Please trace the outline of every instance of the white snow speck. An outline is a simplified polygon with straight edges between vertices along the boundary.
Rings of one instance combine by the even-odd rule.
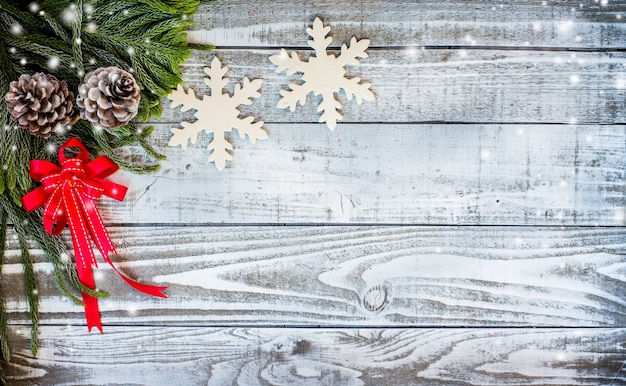
[[[575,24],[571,21],[561,21],[563,22],[559,22],[557,26],[557,31],[560,33],[566,33],[570,31],[574,25]]]
[[[15,35],[19,35],[23,33],[23,29],[21,25],[18,23],[14,23],[11,27],[11,34]]]
[[[64,10],[61,14],[61,20],[63,24],[68,25],[68,26],[73,24],[76,16],[75,6],[73,3],[72,5]]]
[[[60,59],[57,57],[52,57],[48,60],[47,64],[48,68],[52,70],[53,70],[57,69],[60,63]]]

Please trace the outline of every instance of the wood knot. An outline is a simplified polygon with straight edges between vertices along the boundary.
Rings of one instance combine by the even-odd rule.
[[[295,342],[295,346],[293,347],[292,354],[295,355],[305,355],[311,351],[312,343],[306,340],[299,340]]]
[[[365,308],[369,311],[373,312],[377,312],[383,309],[387,303],[388,296],[388,292],[386,287],[381,285],[376,285],[368,290],[365,294],[363,298],[363,304]]]

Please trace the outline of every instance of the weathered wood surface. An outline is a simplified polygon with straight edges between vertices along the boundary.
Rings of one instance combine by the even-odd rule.
[[[135,278],[169,285],[167,301],[135,293],[102,263],[97,275],[98,285],[112,295],[101,303],[105,335],[87,334],[82,309],[59,296],[44,256],[33,247],[40,287],[42,323],[39,357],[28,353],[28,319],[16,241],[10,240],[0,285],[10,315],[13,362],[4,366],[11,384],[265,385],[270,384],[383,385],[626,384],[626,180],[626,0],[493,2],[489,1],[265,1],[219,0],[202,5],[189,39],[218,45],[216,52],[195,54],[183,67],[185,83],[206,94],[202,70],[216,54],[229,68],[232,83],[245,76],[263,79],[262,97],[241,111],[265,121],[270,137],[253,145],[233,134],[234,159],[221,174],[208,161],[207,134],[187,150],[167,147],[171,128],[193,116],[165,107],[151,141],[169,157],[158,173],[148,176],[114,175],[115,180],[131,187],[125,202],[99,201],[119,253],[120,268]],[[378,100],[357,105],[342,97],[344,118],[333,133],[319,123],[315,96],[295,112],[275,109],[280,91],[299,78],[276,74],[268,57],[284,47],[309,55],[306,30],[316,15],[332,26],[333,48],[354,37],[371,39],[370,56],[346,72],[370,82]],[[132,147],[120,153],[131,161],[144,160],[142,151]]]
[[[323,125],[266,124],[270,137],[253,145],[231,134],[235,157],[221,173],[207,161],[209,153],[203,141],[185,150],[167,146],[170,135],[167,123],[157,126],[152,141],[169,157],[159,172],[145,177],[119,173],[113,177],[131,188],[123,204],[106,198],[101,201],[106,221],[118,223],[306,223],[453,224],[624,225],[626,201],[626,126],[584,125],[403,125],[399,124],[341,125],[332,133]],[[131,156],[141,158],[141,150]]]
[[[392,0],[312,1],[291,1],[287,0],[267,1],[230,0],[213,2],[201,6],[190,36],[192,40],[222,46],[259,47],[274,46],[306,47],[308,36],[305,31],[316,15],[333,25],[333,35],[342,41],[347,41],[353,36],[371,39],[373,47],[406,46],[465,46],[589,48],[624,48],[626,44],[626,2],[622,0],[598,1],[500,1],[481,0],[475,1],[458,0],[446,1],[433,0],[419,1]]]
[[[362,59],[360,65],[348,66],[347,75],[351,77],[357,76],[372,84],[372,90],[376,96],[376,101],[364,101],[361,105],[347,100],[343,92],[338,93],[343,104],[343,122],[373,123],[392,122],[478,122],[501,123],[626,123],[626,76],[624,72],[625,52],[573,52],[478,50],[433,50],[391,49],[386,50],[370,50],[368,58]],[[184,66],[185,87],[192,87],[200,94],[209,93],[209,87],[204,84],[204,69],[216,54],[229,70],[228,76],[232,82],[240,82],[244,76],[255,79],[263,79],[262,94],[251,106],[244,106],[239,110],[266,122],[280,122],[317,123],[320,113],[316,111],[321,97],[309,96],[305,105],[297,108],[295,112],[276,108],[281,89],[287,89],[290,83],[298,83],[300,78],[276,73],[276,66],[269,61],[269,56],[280,53],[279,49],[259,49],[241,50],[219,49],[214,51],[196,53]],[[166,103],[161,122],[178,122],[181,114]],[[226,86],[231,93],[234,84]],[[302,57],[307,57],[308,53],[300,51]]]
[[[621,228],[579,228],[475,227],[179,227],[111,228],[123,269],[146,282],[168,285],[168,300],[151,298],[130,289],[104,263],[97,272],[98,287],[111,292],[111,296],[100,301],[104,324],[157,323],[205,325],[386,326],[625,326],[626,321],[626,231]],[[68,323],[84,325],[82,309],[61,296],[56,288],[49,263],[36,264],[42,286],[40,290],[42,319],[45,323],[60,324]],[[3,289],[20,282],[21,268],[17,246],[11,244],[3,272]],[[23,291],[14,290],[5,295],[7,309],[15,321],[27,319]],[[46,261],[38,251],[37,261]]]
[[[379,329],[287,329],[176,327],[110,327],[104,335],[94,334],[86,335],[74,326],[47,326],[42,329],[40,354],[35,360],[28,352],[27,328],[12,327],[13,362],[6,368],[12,385],[101,385],[120,384],[145,385],[372,385],[503,385],[507,384],[622,385],[626,383],[624,368],[626,329],[430,329],[412,328],[385,330]]]

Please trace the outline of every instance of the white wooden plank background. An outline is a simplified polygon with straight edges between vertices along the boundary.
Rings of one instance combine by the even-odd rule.
[[[39,359],[35,361],[24,347],[16,354],[8,370],[15,374],[12,384],[19,385],[94,385],[118,383],[127,384],[239,385],[423,385],[586,384],[623,385],[620,375],[625,354],[626,329],[476,329],[472,328],[426,329],[284,329],[184,327],[108,327],[105,335],[87,334],[73,326],[47,326],[42,329]],[[27,328],[17,327],[11,330],[14,344],[22,344],[28,333]]]
[[[119,265],[135,277],[170,286],[167,292],[171,300],[154,299],[128,289],[107,265],[102,265],[97,272],[98,287],[111,293],[110,297],[100,301],[105,324],[141,323],[182,325],[225,324],[275,325],[374,326],[558,326],[581,327],[622,326],[626,323],[626,232],[621,228],[451,227],[354,227],[274,227],[211,227],[111,227],[111,233],[120,255],[116,261],[132,261]],[[42,320],[51,324],[82,323],[82,310],[58,294],[50,266],[40,252],[33,251],[37,270],[42,277],[40,289]],[[20,282],[19,247],[12,241],[4,268],[3,287]],[[7,310],[17,319],[28,318],[23,291],[15,290],[6,300]]]
[[[168,147],[169,129],[193,115],[166,108],[150,141],[169,156],[158,173],[143,177],[120,172],[113,177],[131,188],[123,204],[103,199],[99,204],[120,254],[121,269],[143,281],[169,285],[167,301],[134,293],[104,265],[98,272],[98,286],[112,295],[101,302],[105,334],[87,334],[81,310],[59,295],[44,256],[32,247],[40,284],[42,319],[39,356],[29,354],[27,309],[16,242],[10,239],[1,285],[10,318],[13,361],[4,367],[11,384],[267,385],[272,384],[377,385],[626,384],[626,184],[626,1],[381,1],[307,2],[221,0],[201,5],[189,40],[216,44],[216,52],[194,54],[183,67],[185,83],[206,94],[202,69],[216,54],[229,68],[233,83],[245,76],[263,79],[262,97],[241,111],[265,121],[270,138],[251,145],[233,132],[234,159],[221,173],[208,163],[207,134],[188,150]],[[309,55],[306,31],[316,15],[331,25],[335,48],[352,36],[371,39],[370,57],[347,71],[372,83],[377,101],[344,105],[344,119],[333,133],[319,123],[314,96],[294,113],[275,109],[280,90],[298,78],[276,74],[268,57],[284,47]],[[132,147],[119,153],[131,161],[145,160],[142,150]]]
[[[581,123],[626,123],[625,107],[626,79],[624,74],[625,52],[516,51],[493,49],[420,50],[401,48],[391,48],[384,50],[371,50],[368,58],[361,60],[362,65],[348,67],[347,76],[358,76],[371,83],[376,101],[364,101],[361,105],[347,101],[343,93],[339,94],[344,103],[343,112],[345,122],[387,123],[392,122]],[[306,104],[292,113],[288,110],[274,108],[280,97],[279,92],[299,77],[275,73],[276,67],[267,58],[281,51],[273,48],[223,49],[195,55],[193,60],[184,64],[186,84],[200,93],[209,93],[209,88],[203,82],[204,70],[215,54],[230,71],[227,75],[234,82],[240,82],[244,76],[263,79],[262,96],[253,105],[241,107],[241,111],[267,122],[318,123],[317,105],[320,97],[309,97]],[[177,110],[165,108],[162,120],[177,122],[181,116]],[[307,52],[301,50],[301,56],[306,58]],[[234,85],[230,84],[227,89],[232,92]]]
[[[148,176],[116,175],[115,179],[130,187],[129,195],[123,203],[101,200],[106,221],[118,223],[334,223],[564,225],[625,225],[626,125],[498,125],[389,124],[339,125],[334,133],[321,124],[266,124],[270,138],[251,144],[232,134],[234,159],[221,174],[208,160],[206,141],[186,150],[166,146],[170,135],[167,125],[159,125],[153,139],[169,157],[159,172]]]
[[[284,0],[263,1],[227,0],[202,5],[190,35],[194,41],[207,41],[218,46],[241,47],[273,46],[306,47],[307,34],[305,30],[318,14],[332,25],[333,36],[340,42],[348,42],[351,36],[371,39],[373,47],[414,46],[459,46],[585,48],[623,48],[626,40],[626,31],[623,25],[626,2],[622,0],[598,1],[548,1],[536,0],[530,1],[452,0],[444,1],[432,0],[418,1],[392,0],[306,1],[296,2]]]

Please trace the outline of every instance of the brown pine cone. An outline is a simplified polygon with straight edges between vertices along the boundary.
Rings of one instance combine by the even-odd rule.
[[[115,129],[125,125],[137,115],[140,98],[140,90],[133,76],[129,73],[117,67],[106,67],[97,69],[87,74],[78,89],[77,103],[80,108],[80,117],[94,123],[96,128]]]
[[[42,73],[35,73],[34,75],[22,74],[18,80],[10,83],[8,92],[5,96],[8,110],[12,118],[17,121],[19,126],[29,131],[31,135],[47,138],[59,126],[70,124],[73,112],[73,104],[74,94],[69,90],[66,82],[58,80],[55,76]]]

